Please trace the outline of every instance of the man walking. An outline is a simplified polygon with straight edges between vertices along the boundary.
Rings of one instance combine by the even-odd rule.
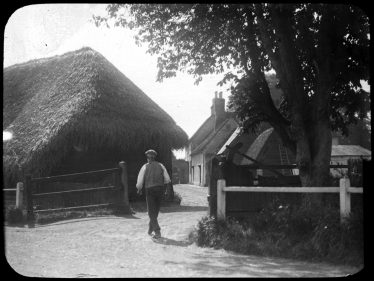
[[[157,239],[161,237],[160,227],[157,219],[159,212],[162,198],[165,190],[164,185],[171,182],[170,178],[164,165],[154,160],[158,153],[154,150],[150,149],[145,152],[147,159],[147,163],[143,165],[139,172],[136,186],[140,195],[143,187],[145,187],[147,207],[148,213],[150,219],[148,233],[150,236],[154,231],[155,233],[153,237]]]

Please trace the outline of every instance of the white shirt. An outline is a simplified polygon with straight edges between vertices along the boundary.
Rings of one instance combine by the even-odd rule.
[[[141,168],[138,175],[136,186],[138,190],[141,190],[143,186],[144,182],[144,178],[146,169],[146,167],[148,164],[149,163],[145,163]],[[163,164],[159,163],[160,164],[163,171],[164,183],[165,184],[166,184],[171,182],[169,175],[166,169]]]

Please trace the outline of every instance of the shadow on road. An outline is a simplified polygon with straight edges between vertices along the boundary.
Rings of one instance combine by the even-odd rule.
[[[185,263],[185,267],[203,275],[220,276],[224,276],[235,275],[239,273],[243,276],[254,277],[331,277],[344,276],[356,273],[359,269],[355,268],[331,266],[324,264],[296,261],[284,259],[275,259],[263,257],[239,255],[220,256],[215,253],[216,250],[212,249],[210,253],[195,255],[191,262]],[[171,261],[167,261],[168,264],[178,264],[178,262]]]
[[[159,244],[168,245],[183,247],[186,247],[192,244],[194,242],[190,241],[178,241],[173,239],[165,238],[167,237],[162,237],[158,239],[153,239],[154,242]]]

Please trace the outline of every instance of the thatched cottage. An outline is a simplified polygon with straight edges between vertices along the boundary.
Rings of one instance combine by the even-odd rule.
[[[210,162],[222,145],[232,133],[239,126],[234,116],[234,113],[225,111],[225,100],[222,96],[222,92],[218,95],[216,94],[212,101],[211,114],[188,141],[188,145],[186,148],[187,160],[189,163],[190,169],[189,182],[195,185],[205,186],[209,184],[210,170]]]
[[[4,88],[3,99],[3,130],[12,133],[13,139],[3,143],[4,178],[6,186],[22,179],[25,173],[31,173],[35,176],[44,176],[115,167],[121,159],[126,161],[128,165],[130,191],[135,188],[135,179],[141,166],[145,161],[144,150],[152,148],[159,152],[159,160],[163,162],[171,174],[172,149],[182,148],[187,143],[187,135],[168,114],[164,111],[102,55],[89,47],[57,56],[30,61],[5,68],[3,79]]]

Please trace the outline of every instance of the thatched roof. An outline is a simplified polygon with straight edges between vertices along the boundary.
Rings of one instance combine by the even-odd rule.
[[[181,148],[186,144],[188,138],[185,132],[176,124],[174,120],[141,90],[99,53],[89,48],[84,48],[59,56],[35,60],[5,68],[3,79],[4,88],[3,99],[3,130],[12,132],[13,139],[3,144],[4,152],[3,160],[5,167],[11,170],[17,166],[22,169],[31,167],[41,169],[56,165],[64,154],[74,145],[84,144],[90,147],[115,147],[124,151],[148,145],[157,142],[162,142],[166,147]]]
[[[196,131],[188,141],[192,144],[196,143],[197,145],[199,144],[205,139],[214,131],[215,117],[214,115],[210,115]]]
[[[191,155],[195,155],[195,154],[203,152],[209,154],[215,154],[226,140],[230,137],[233,131],[235,131],[238,126],[238,124],[234,118],[231,118],[224,120],[220,126],[214,131],[213,131],[208,135],[205,138],[200,144],[191,151]]]

